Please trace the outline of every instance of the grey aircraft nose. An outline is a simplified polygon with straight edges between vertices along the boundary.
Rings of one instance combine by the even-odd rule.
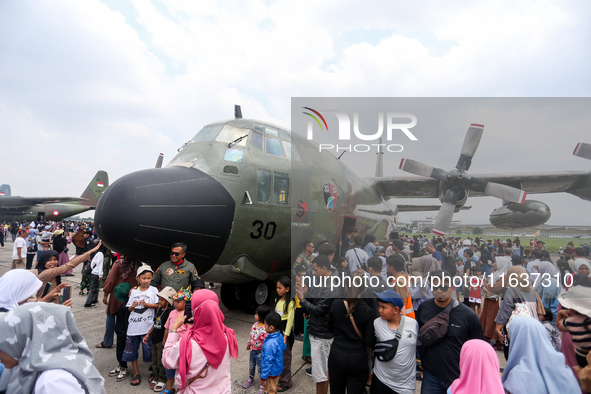
[[[121,178],[111,185],[101,197],[97,205],[95,216],[95,224],[98,235],[109,248],[122,254],[148,263],[155,267],[170,258],[169,254],[172,243],[183,242],[188,246],[186,258],[194,264],[201,275],[215,264],[223,251],[230,234],[234,217],[235,202],[224,186],[210,176],[194,168],[175,167],[160,169],[150,169],[134,172]]]

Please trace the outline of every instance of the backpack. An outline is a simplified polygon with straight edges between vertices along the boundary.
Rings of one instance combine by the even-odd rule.
[[[418,334],[417,347],[422,347],[424,348],[434,346],[443,340],[447,333],[449,326],[449,314],[452,308],[458,304],[458,301],[452,299],[446,308],[428,321],[421,327]]]

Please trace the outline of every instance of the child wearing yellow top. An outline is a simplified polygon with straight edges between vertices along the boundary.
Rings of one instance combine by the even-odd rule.
[[[292,386],[291,372],[292,350],[294,339],[293,329],[295,312],[295,302],[291,296],[291,280],[286,275],[278,280],[276,287],[276,291],[278,296],[275,300],[275,312],[281,316],[281,321],[280,330],[283,336],[284,341],[287,346],[283,356],[283,371],[279,379],[279,387],[278,392],[284,392]]]

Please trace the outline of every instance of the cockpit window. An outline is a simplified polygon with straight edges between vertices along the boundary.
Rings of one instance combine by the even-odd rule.
[[[287,141],[282,141],[283,145],[287,158],[291,160],[292,159],[297,161],[301,161],[299,154],[295,145],[292,145],[292,143]]]
[[[289,176],[283,173],[273,172],[273,204],[288,204],[289,188]]]
[[[264,133],[264,126],[260,124],[255,124],[254,126],[254,130],[259,131],[261,134]]]
[[[225,161],[230,161],[240,163],[242,162],[243,155],[244,151],[240,149],[232,149],[230,148],[226,150],[224,158]]]
[[[280,156],[281,157],[285,156],[281,145],[281,141],[279,139],[270,137],[266,137],[266,153],[276,156]]]
[[[218,141],[226,143],[230,143],[236,141],[233,145],[246,146],[246,142],[248,138],[249,129],[241,128],[230,125],[224,125],[220,133],[216,139]],[[240,140],[238,141],[241,137],[245,137]]]
[[[251,137],[250,148],[253,150],[258,152],[262,152],[263,150],[263,139],[262,134],[255,131],[254,130]]]
[[[224,125],[210,125],[212,126],[207,126],[200,130],[196,136],[190,141],[192,142],[201,142],[213,140],[222,127]]]
[[[257,202],[262,203],[270,203],[271,187],[271,172],[267,170],[263,170],[257,169]]]
[[[278,133],[276,129],[272,127],[267,126],[266,129],[266,134],[269,135],[277,137],[278,135]]]
[[[281,129],[278,129],[280,137],[285,140],[290,141],[291,139],[288,133],[285,131]]]

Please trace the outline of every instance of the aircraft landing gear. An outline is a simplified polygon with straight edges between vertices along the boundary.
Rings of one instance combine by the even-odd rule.
[[[239,296],[238,285],[232,284],[222,284],[220,292],[221,300],[224,306],[230,310],[240,309],[241,304]]]
[[[258,306],[268,304],[271,297],[271,282],[259,281],[252,281],[240,285],[228,284],[223,284],[221,290],[221,298],[222,302],[229,310],[240,309],[247,313],[253,313]]]

